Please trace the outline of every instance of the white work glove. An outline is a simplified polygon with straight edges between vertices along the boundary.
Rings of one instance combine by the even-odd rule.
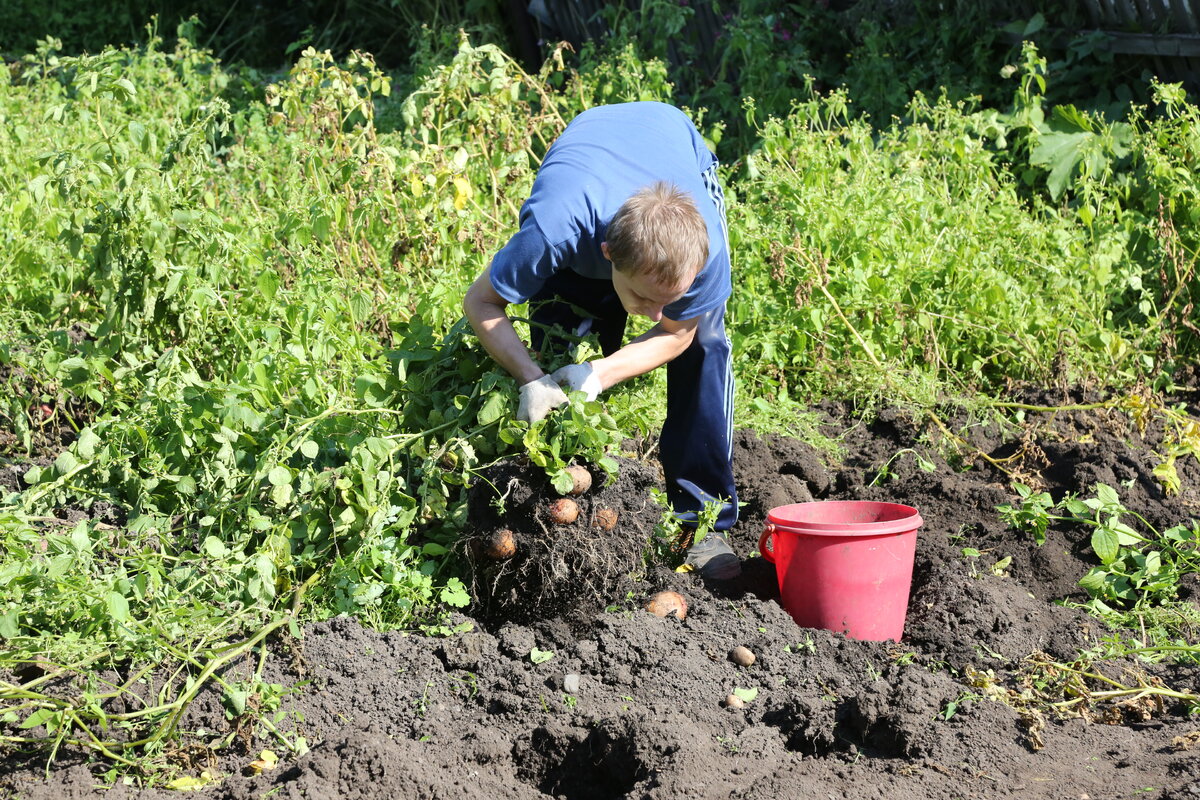
[[[545,418],[551,410],[560,405],[566,404],[569,399],[552,376],[544,375],[540,378],[522,385],[519,389],[519,406],[517,414],[517,419],[532,423],[537,422]]]
[[[585,393],[588,401],[594,401],[602,390],[600,381],[591,363],[584,363],[565,366],[552,373],[550,377],[554,382],[570,391],[581,391]]]

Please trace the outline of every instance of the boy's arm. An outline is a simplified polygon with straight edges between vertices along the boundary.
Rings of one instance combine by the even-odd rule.
[[[480,275],[468,290],[463,301],[464,312],[480,340],[492,358],[514,376],[520,384],[518,418],[531,423],[543,419],[553,408],[566,403],[568,399],[560,387],[532,360],[505,312],[508,302],[496,292],[491,283],[489,266]]]
[[[490,281],[490,264],[470,286],[464,297],[463,309],[476,334],[490,355],[522,384],[530,383],[546,374],[532,359],[505,312],[508,302],[496,292]]]
[[[624,380],[650,371],[671,361],[686,351],[693,341],[699,324],[699,318],[677,322],[664,317],[649,330],[607,357],[589,361],[602,389],[608,389]]]

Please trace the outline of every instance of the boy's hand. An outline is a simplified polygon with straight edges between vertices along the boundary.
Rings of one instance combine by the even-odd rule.
[[[544,375],[540,378],[522,385],[519,389],[519,406],[517,414],[517,419],[532,423],[543,420],[553,408],[568,403],[568,398],[552,376]]]
[[[550,377],[555,383],[571,391],[584,391],[589,401],[595,400],[603,387],[591,363],[585,363],[565,366],[555,371]]]

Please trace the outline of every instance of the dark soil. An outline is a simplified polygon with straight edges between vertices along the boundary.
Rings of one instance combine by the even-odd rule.
[[[620,509],[619,528],[643,537],[662,513],[646,496],[655,472],[629,463],[620,482],[583,496],[580,521],[556,529],[538,511],[551,492],[526,488],[500,511],[481,494],[474,498],[463,550],[470,555],[500,526],[514,530],[522,549],[509,560],[475,559],[478,607],[471,610],[474,630],[447,638],[370,631],[343,617],[308,626],[302,640],[279,641],[266,680],[300,688],[283,698],[282,732],[304,736],[311,750],[255,777],[239,774],[262,748],[284,749],[266,737],[221,752],[215,766],[223,780],[205,793],[220,798],[527,798],[700,797],[929,798],[1200,798],[1200,720],[1178,702],[1076,703],[1074,714],[1056,715],[1032,693],[1064,676],[1060,666],[1111,634],[1096,618],[1055,601],[1083,597],[1076,582],[1091,566],[1086,531],[1051,527],[1044,547],[1002,524],[994,506],[1012,501],[1007,474],[897,412],[863,422],[831,404],[827,434],[839,438],[845,456],[833,466],[804,441],[739,433],[734,453],[743,509],[733,540],[745,559],[743,577],[730,585],[705,585],[696,575],[645,567],[624,548],[615,568],[590,524],[598,505]],[[774,566],[754,555],[767,511],[775,506],[813,499],[872,499],[913,504],[923,517],[903,641],[875,643],[797,626],[779,604]],[[971,428],[970,442],[996,460],[1019,454],[1004,467],[1055,495],[1090,492],[1097,481],[1116,487],[1124,503],[1161,528],[1200,515],[1200,466],[1194,458],[1179,462],[1183,493],[1167,498],[1151,475],[1162,431],[1139,432],[1121,412],[1031,413],[1024,435],[984,424]],[[46,783],[39,763],[10,750],[0,767],[0,797],[73,798],[95,795],[104,768],[66,751]],[[1123,662],[1095,667],[1129,686],[1141,680],[1195,693],[1200,672],[1195,666]],[[183,727],[221,733],[230,726],[215,694],[204,693],[190,711]],[[682,592],[691,607],[685,619],[654,617],[641,609],[645,597],[661,588]],[[724,700],[736,688],[758,692],[742,709],[726,708]],[[728,654],[740,644],[757,654],[750,667],[735,666]],[[153,798],[175,794],[116,787],[108,795]],[[256,664],[231,666],[229,679],[246,679]],[[563,570],[576,579],[583,592],[560,586]],[[1004,556],[1012,559],[1006,570],[990,569]],[[554,656],[534,664],[534,649]],[[917,453],[937,468],[923,471]],[[965,558],[964,546],[984,553]]]

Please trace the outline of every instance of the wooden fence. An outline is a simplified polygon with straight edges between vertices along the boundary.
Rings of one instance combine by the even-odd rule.
[[[1200,92],[1200,0],[1017,0],[998,4],[997,26],[1018,19],[1029,19],[1039,12],[1044,16],[1052,45],[1063,46],[1080,35],[1095,34],[1093,46],[1140,61],[1162,80],[1184,83],[1191,93]],[[607,29],[603,16],[617,9],[636,15],[640,0],[531,0],[527,11],[544,34],[565,38],[574,45],[603,36]],[[682,35],[699,53],[711,52],[724,24],[714,0],[690,0],[691,16]],[[857,4],[851,0],[834,0],[834,7],[845,10]],[[668,42],[668,55],[675,61],[675,42]],[[735,11],[738,3],[730,0],[721,4]],[[890,0],[895,5],[902,5],[905,0]],[[509,0],[515,4],[523,0]]]

